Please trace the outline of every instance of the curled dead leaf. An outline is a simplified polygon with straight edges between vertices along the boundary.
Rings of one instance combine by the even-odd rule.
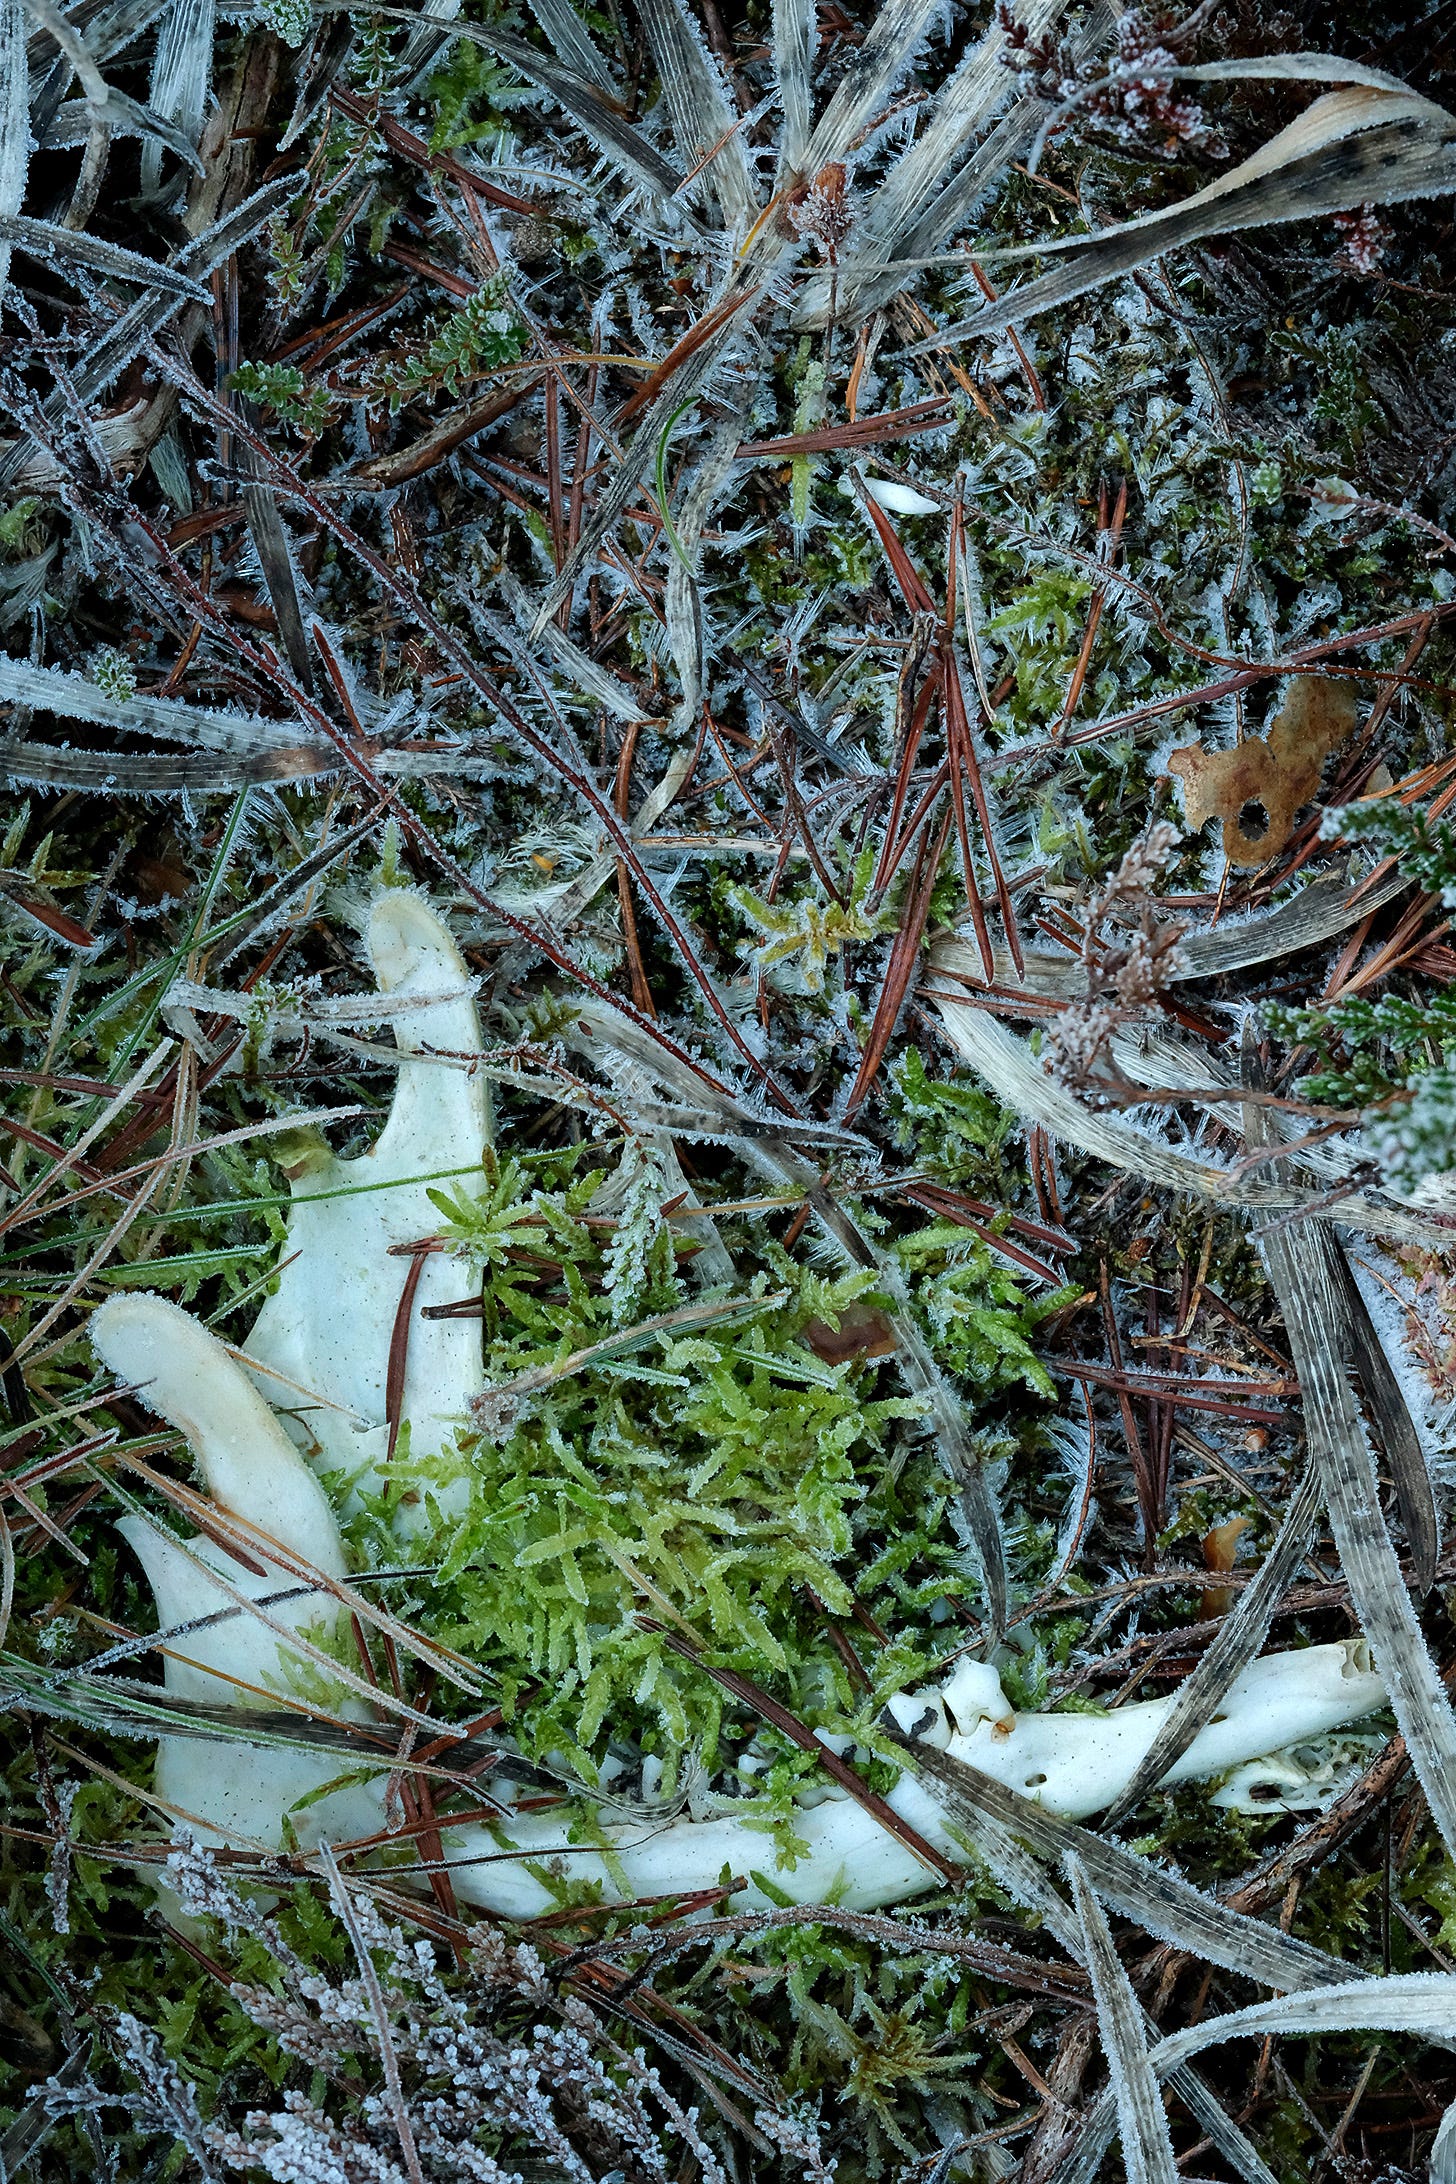
[[[1288,842],[1297,812],[1317,794],[1324,759],[1348,738],[1355,721],[1355,698],[1347,685],[1315,677],[1297,677],[1266,738],[1250,737],[1232,750],[1209,752],[1196,743],[1173,751],[1168,761],[1168,775],[1181,777],[1185,813],[1190,827],[1197,828],[1215,816],[1222,821],[1223,851],[1231,864],[1254,868],[1280,852]]]
[[[1249,1519],[1240,1514],[1207,1531],[1202,1542],[1204,1566],[1212,1572],[1229,1572],[1235,1567],[1239,1538],[1249,1527]],[[1213,1620],[1226,1614],[1232,1604],[1233,1592],[1229,1586],[1207,1587],[1201,1595],[1201,1617],[1205,1620]]]
[[[839,1364],[855,1357],[876,1358],[892,1354],[897,1347],[895,1331],[887,1315],[877,1308],[852,1303],[838,1315],[839,1323],[837,1330],[821,1319],[812,1319],[803,1327],[803,1339],[816,1356],[829,1364]]]

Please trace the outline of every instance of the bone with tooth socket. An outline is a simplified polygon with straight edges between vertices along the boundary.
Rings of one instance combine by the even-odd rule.
[[[308,1411],[324,1465],[376,1470],[385,1449],[384,1386],[389,1344],[410,1264],[387,1246],[428,1236],[438,1220],[420,1182],[364,1196],[319,1198],[347,1183],[394,1180],[478,1164],[487,1133],[483,1080],[459,1064],[481,1050],[465,967],[451,937],[420,898],[392,889],[377,898],[368,929],[374,968],[383,990],[437,1003],[398,1035],[407,1054],[390,1119],[370,1155],[313,1167],[295,1183],[287,1266],[248,1343],[248,1355],[343,1409]],[[297,1585],[300,1562],[330,1581],[343,1577],[346,1563],[336,1516],[312,1472],[249,1376],[218,1339],[165,1299],[137,1292],[108,1301],[92,1324],[101,1359],[188,1439],[215,1502],[245,1524],[253,1568],[202,1536],[182,1546],[133,1515],[120,1526],[149,1578],[163,1630],[215,1615],[223,1620],[167,1642],[166,1689],[215,1704],[259,1705],[259,1692],[288,1690],[291,1652],[285,1636],[237,1605]],[[443,1844],[458,1895],[504,1916],[533,1916],[555,1903],[542,1871],[597,1885],[611,1900],[712,1889],[723,1871],[766,1874],[782,1896],[870,1909],[934,1888],[938,1877],[855,1800],[835,1788],[798,1811],[794,1830],[804,1847],[792,1865],[779,1862],[772,1837],[730,1809],[711,1819],[612,1820],[591,1847],[561,1815],[502,1811],[499,1823],[447,1830]],[[1151,1743],[1172,1699],[1132,1704],[1106,1715],[1014,1713],[991,1666],[962,1660],[939,1685],[895,1697],[888,1710],[902,1731],[940,1747],[1064,1818],[1083,1818],[1113,1802]],[[286,1815],[303,1845],[372,1836],[385,1826],[382,1786],[352,1785],[293,1811],[341,1772],[341,1756],[168,1736],[159,1743],[157,1794],[207,1838],[250,1848],[277,1848]],[[1361,1640],[1262,1657],[1236,1678],[1216,1716],[1164,1779],[1171,1783],[1216,1777],[1344,1726],[1384,1705],[1386,1693]],[[477,1322],[418,1320],[418,1305],[458,1291],[458,1263],[438,1253],[427,1260],[415,1301],[403,1406],[421,1446],[438,1447],[482,1383]],[[959,1854],[936,1800],[908,1773],[891,1790],[888,1802],[938,1851]],[[328,1587],[264,1611],[282,1628],[333,1637],[345,1612]],[[750,1880],[739,1903],[773,1900]],[[454,1063],[423,1059],[424,1043]],[[269,1541],[291,1560],[269,1560]]]

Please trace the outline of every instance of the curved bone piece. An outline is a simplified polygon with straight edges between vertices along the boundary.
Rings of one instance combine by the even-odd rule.
[[[276,1292],[265,1303],[246,1345],[249,1355],[282,1379],[263,1376],[259,1383],[279,1404],[297,1404],[327,1466],[376,1479],[387,1455],[386,1384],[395,1323],[416,1262],[392,1249],[430,1236],[440,1224],[423,1178],[454,1176],[454,1191],[469,1187],[465,1172],[478,1168],[489,1132],[485,1077],[469,1065],[484,1051],[467,968],[452,937],[423,898],[405,889],[387,888],[374,897],[366,937],[378,986],[393,1001],[419,1005],[395,1019],[395,1039],[404,1056],[389,1118],[370,1152],[344,1162],[321,1150],[295,1171],[286,1250]],[[458,1300],[465,1282],[459,1261],[436,1251],[425,1255],[411,1301],[401,1413],[410,1422],[412,1455],[435,1454],[460,1420],[482,1381],[479,1322],[469,1319],[424,1319],[424,1307]],[[463,1507],[467,1488],[459,1481],[442,1491],[444,1507]],[[288,1382],[322,1399],[322,1407],[294,1396]]]
[[[217,1704],[258,1705],[261,1693],[285,1683],[290,1653],[275,1630],[236,1604],[300,1589],[299,1564],[335,1580],[345,1573],[337,1521],[320,1486],[244,1372],[216,1338],[176,1305],[146,1292],[109,1299],[92,1319],[92,1339],[99,1356],[122,1380],[139,1385],[144,1402],[186,1435],[216,1502],[248,1526],[252,1568],[200,1534],[183,1543],[133,1513],[117,1525],[144,1567],[163,1630],[222,1616],[208,1628],[181,1631],[166,1653],[165,1686],[170,1694]],[[154,1781],[158,1795],[215,1841],[274,1850],[281,1840],[284,1812],[342,1772],[339,1757],[275,1749],[265,1752],[189,1738],[162,1738]],[[377,1792],[350,1788],[315,1803],[296,1822],[302,1840],[370,1833],[380,1824]],[[329,1631],[341,1618],[329,1595],[308,1591],[264,1608],[272,1624]],[[287,1568],[269,1559],[262,1544],[266,1537],[289,1553]]]
[[[472,1827],[445,1837],[456,1893],[503,1916],[528,1917],[551,1909],[556,1901],[539,1875],[543,1867],[572,1882],[592,1881],[613,1901],[662,1894],[690,1893],[713,1887],[726,1866],[737,1876],[765,1872],[781,1896],[866,1910],[912,1897],[940,1885],[939,1877],[848,1794],[836,1789],[794,1819],[794,1832],[806,1849],[791,1868],[776,1861],[771,1840],[743,1818],[614,1825],[604,1830],[608,1856],[570,1842],[566,1828],[550,1815],[510,1821],[504,1832]],[[1126,1785],[1172,1703],[1172,1698],[1134,1704],[1107,1715],[1013,1713],[992,1667],[967,1661],[940,1685],[896,1697],[888,1709],[901,1728],[951,1754],[1065,1819],[1083,1819],[1108,1805]],[[1387,1695],[1363,1641],[1352,1640],[1257,1659],[1232,1684],[1218,1718],[1203,1730],[1164,1780],[1167,1785],[1215,1776],[1286,1744],[1300,1743],[1384,1706]],[[933,1796],[908,1773],[891,1790],[887,1801],[932,1847],[955,1858],[962,1853]],[[751,1882],[733,1904],[765,1907],[778,1900]],[[507,1843],[527,1855],[512,1863]]]

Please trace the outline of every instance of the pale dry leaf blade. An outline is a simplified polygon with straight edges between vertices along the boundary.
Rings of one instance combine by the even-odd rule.
[[[774,185],[776,194],[802,178],[812,129],[812,100],[813,68],[817,35],[817,16],[813,0],[773,0],[773,47],[782,121],[778,166]]]
[[[10,784],[112,794],[121,791],[142,796],[229,793],[251,785],[264,787],[307,781],[344,770],[347,760],[333,747],[300,739],[296,746],[235,755],[131,754],[50,746],[31,741],[0,739],[0,780]],[[374,754],[370,770],[397,780],[467,771],[470,763],[453,753],[401,750]]]
[[[292,200],[297,184],[286,174],[263,186],[185,245],[168,265],[169,282],[165,292],[154,282],[81,357],[71,373],[69,392],[59,391],[46,400],[45,415],[56,424],[67,414],[70,398],[86,403],[105,390],[175,314],[184,299],[175,276],[198,282],[248,241]],[[24,433],[0,453],[0,488],[10,483],[25,465],[37,444],[30,434]]]
[[[245,487],[242,496],[249,533],[293,677],[303,691],[313,692],[312,658],[304,626],[296,572],[276,496],[266,478],[266,466],[256,449],[245,444],[244,460],[257,482]],[[251,405],[242,403],[246,416]]]
[[[208,301],[208,291],[199,280],[117,244],[49,221],[20,215],[4,214],[0,216],[0,244],[23,250],[28,255],[46,263],[69,261],[106,276],[176,294],[190,300]]]
[[[149,108],[174,126],[194,147],[201,135],[211,74],[217,0],[173,0],[161,16],[149,93]],[[154,139],[144,143],[141,161],[142,194],[150,198],[158,189],[162,148]]]
[[[1015,289],[905,353],[916,356],[943,344],[990,334],[1086,293],[1171,250],[1219,235],[1271,224],[1318,217],[1364,205],[1456,192],[1456,118],[1430,101],[1361,86],[1327,94],[1251,159],[1195,196],[1086,238],[1042,246],[1040,254],[1060,256],[1056,269]]]
[[[843,315],[862,314],[893,294],[905,281],[898,261],[933,250],[967,220],[977,200],[1021,153],[1029,149],[1045,111],[1043,102],[1030,93],[1021,96],[973,152],[966,149],[991,121],[1014,85],[1003,63],[1005,31],[996,23],[938,89],[927,126],[902,155],[866,206],[853,233],[853,249],[840,260],[839,299]],[[832,301],[831,282],[822,272],[807,282],[795,313],[795,323],[819,324]],[[1025,19],[1032,36],[1046,35],[1065,12],[1066,0],[1038,0]]]
[[[141,733],[213,751],[248,755],[273,751],[292,753],[313,742],[337,764],[332,748],[319,739],[301,735],[294,725],[257,716],[198,706],[137,691],[129,697],[112,696],[84,676],[0,654],[0,702],[120,731]]]
[[[1413,882],[1397,870],[1362,893],[1359,880],[1335,871],[1311,882],[1290,900],[1269,911],[1226,919],[1214,928],[1185,932],[1168,974],[1171,983],[1216,977],[1317,946],[1408,890]],[[1087,990],[1084,966],[1061,950],[1056,955],[1027,949],[1021,987],[1037,993],[1085,1000]],[[982,982],[980,954],[959,937],[947,937],[934,943],[932,965]],[[1008,952],[996,950],[996,982],[1014,987],[1018,980]]]
[[[30,133],[25,10],[21,0],[0,0],[0,211],[8,220],[18,214],[24,197],[30,154]],[[8,281],[10,260],[10,238],[0,239],[0,301]]]
[[[735,114],[713,60],[678,0],[638,0],[638,10],[660,71],[679,157],[689,174],[706,163],[706,183],[718,199],[727,228],[741,230],[750,225],[757,207]]]
[[[1359,2031],[1405,2033],[1446,2045],[1456,2036],[1456,1978],[1437,1973],[1397,1975],[1331,1986],[1318,1993],[1290,1994],[1206,2021],[1167,2038],[1149,2052],[1149,2066],[1159,2080],[1168,2079],[1196,2053],[1238,2039]],[[1114,2125],[1115,2102],[1107,2091],[1084,2120],[1079,2138],[1058,2169],[1057,2184],[1093,2184]]]
[[[611,100],[618,96],[605,62],[585,33],[576,10],[568,0],[529,0],[532,13],[546,35],[550,49],[564,64],[582,79],[594,85]]]
[[[1079,1857],[1103,1900],[1170,1945],[1264,1985],[1287,1990],[1303,1990],[1348,1978],[1350,1969],[1325,1952],[1216,1901],[1165,1868],[1155,1866],[1085,1828],[1055,1816],[952,1754],[886,1729],[914,1772],[933,1786],[935,1798],[975,1842],[986,1817],[1030,1847],[1041,1860],[1057,1864],[1069,1850]]]
[[[1294,1186],[1264,1184],[1196,1159],[1120,1118],[1090,1109],[1044,1071],[1028,1045],[989,1011],[936,993],[934,998],[952,1045],[1024,1124],[1036,1123],[1087,1153],[1162,1189],[1191,1193],[1216,1205],[1255,1208],[1272,1214],[1310,1207],[1313,1195]],[[1354,1190],[1339,1199],[1337,1218],[1345,1225],[1435,1249],[1449,1248],[1449,1231],[1399,1206],[1390,1206]]]
[[[1338,1249],[1324,1222],[1311,1221],[1254,1232],[1262,1261],[1278,1298],[1302,1392],[1307,1443],[1319,1473],[1336,1544],[1354,1609],[1387,1686],[1397,1720],[1444,1843],[1456,1854],[1456,1714],[1428,1649],[1381,1512],[1377,1472],[1343,1364],[1334,1347],[1334,1333],[1342,1326]]]
[[[886,0],[861,46],[852,50],[848,66],[813,134],[805,161],[805,172],[812,176],[832,161],[842,160],[857,138],[871,126],[904,77],[941,13],[937,0]]]
[[[1180,2184],[1158,2084],[1150,2066],[1141,2012],[1101,1909],[1079,1858],[1069,1851],[1064,1864],[1082,1934],[1084,1960],[1092,1980],[1100,2037],[1116,2101],[1121,2147],[1128,2184]]]
[[[1350,1361],[1357,1377],[1366,1412],[1390,1473],[1410,1549],[1412,1588],[1422,1598],[1434,1585],[1440,1550],[1439,1518],[1425,1452],[1398,1377],[1341,1245],[1339,1264],[1344,1305],[1351,1343]]]
[[[1034,1857],[1025,1850],[1008,1827],[964,1799],[956,1809],[960,1829],[1012,1900],[1030,1912],[1075,1960],[1083,1956],[1081,1926]],[[1278,2184],[1276,2180],[1240,2127],[1225,2112],[1216,2098],[1189,2067],[1183,2066],[1169,2076],[1171,2087],[1233,2168],[1249,2184]],[[1330,1977],[1338,1978],[1343,1968],[1330,1958]],[[1055,1858],[1065,1853],[1065,1844],[1060,1852],[1052,1848],[1044,1854]]]
[[[1308,1551],[1323,1499],[1313,1467],[1305,1475],[1287,1509],[1279,1531],[1256,1574],[1190,1674],[1185,1678],[1152,1742],[1124,1790],[1101,1817],[1103,1828],[1115,1827],[1157,1785],[1216,1714],[1233,1681],[1259,1653],[1275,1611]]]

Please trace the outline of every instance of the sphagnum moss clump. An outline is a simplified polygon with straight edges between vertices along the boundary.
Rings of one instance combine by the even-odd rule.
[[[1450,1337],[1445,887],[1452,327],[1442,255],[1452,106],[1438,24],[1304,16],[951,10],[496,9],[23,13],[0,6],[3,761],[0,1008],[9,1031],[1,1611],[11,1712],[0,2021],[7,2174],[419,2179],[1092,2175],[1116,2123],[1130,2174],[1422,2176],[1441,2110],[1449,1998],[1456,1730],[1440,1686]],[[1179,827],[1168,753],[1265,735],[1294,673],[1352,686],[1356,719],[1277,856],[1235,868]]]

